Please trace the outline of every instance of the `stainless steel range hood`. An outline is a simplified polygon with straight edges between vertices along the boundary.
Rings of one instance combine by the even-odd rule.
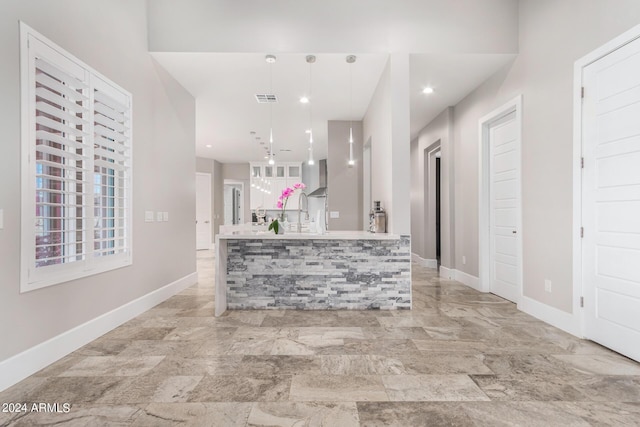
[[[318,161],[319,169],[319,187],[308,195],[308,197],[327,197],[327,163],[326,158]]]

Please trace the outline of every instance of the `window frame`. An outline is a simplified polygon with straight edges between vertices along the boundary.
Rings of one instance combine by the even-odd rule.
[[[133,101],[130,93],[24,23],[20,21],[20,79],[21,101],[21,257],[20,292],[22,293],[82,278],[128,266],[133,263],[132,217],[133,213],[132,196],[133,166]],[[38,163],[36,157],[36,127],[35,64],[36,58],[45,58],[45,62],[52,64],[62,72],[74,68],[76,76],[83,74],[82,82],[88,87],[82,91],[87,98],[87,117],[82,116],[88,124],[82,144],[82,155],[88,159],[83,164],[86,175],[80,192],[76,192],[73,185],[62,190],[63,197],[78,194],[82,197],[84,210],[82,234],[85,253],[83,260],[37,267],[36,246],[36,185]],[[124,240],[124,248],[121,253],[96,256],[101,250],[94,247],[97,216],[94,210],[96,176],[94,147],[97,140],[94,130],[96,110],[95,90],[112,95],[125,102],[124,118],[128,125],[122,133],[125,138],[126,162],[121,180],[124,207],[121,216],[114,216],[114,220],[122,222],[122,236],[113,236],[114,241],[119,238]],[[60,221],[65,223],[76,214],[62,215]],[[68,178],[62,177],[61,182]],[[62,233],[67,231],[64,227]]]

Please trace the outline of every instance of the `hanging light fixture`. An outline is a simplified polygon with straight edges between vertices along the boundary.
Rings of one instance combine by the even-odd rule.
[[[312,104],[309,107],[309,121],[310,123],[308,132],[309,134],[308,160],[308,165],[314,165],[313,150],[313,146],[312,115]],[[313,55],[306,56],[306,61],[309,65],[309,98],[313,97],[312,96],[312,69],[311,65],[316,62],[316,57]]]
[[[355,163],[353,152],[353,146],[354,140],[353,140],[352,117],[352,94],[353,88],[352,69],[352,64],[356,62],[356,55],[348,55],[346,58],[346,62],[351,65],[349,68],[350,72],[349,71],[350,77],[350,94],[349,109],[350,119],[349,142],[349,154],[348,167],[354,167]]]
[[[272,113],[273,105],[274,104],[270,103],[270,138],[269,136],[270,150],[269,165],[275,165],[273,146],[273,115]],[[270,95],[273,95],[272,84],[272,67],[276,60],[275,55],[266,55],[265,60],[269,64],[270,78]]]

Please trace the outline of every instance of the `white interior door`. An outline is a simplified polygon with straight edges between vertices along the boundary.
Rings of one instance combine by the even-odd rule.
[[[196,173],[196,250],[210,249],[211,245],[211,236],[212,232],[211,225],[211,175],[206,173]]]
[[[520,162],[518,144],[519,133],[516,121],[516,113],[512,112],[489,126],[489,193],[490,201],[489,205],[490,271],[490,292],[514,302],[518,302],[520,291],[520,270],[521,262],[518,249],[520,236],[517,228],[520,209],[519,180]]]
[[[583,69],[584,94],[583,111],[583,197],[582,214],[584,231],[583,246],[583,277],[585,320],[585,336],[640,362],[640,40],[635,40]]]

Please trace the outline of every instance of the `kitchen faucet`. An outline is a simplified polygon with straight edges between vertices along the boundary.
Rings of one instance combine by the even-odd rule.
[[[308,199],[307,195],[303,192],[300,192],[299,198],[298,201],[298,213],[297,232],[302,232],[301,213],[305,211],[305,220],[309,221],[308,203]],[[302,205],[301,201],[302,199],[302,195],[306,201],[306,207],[304,211],[302,209]]]

